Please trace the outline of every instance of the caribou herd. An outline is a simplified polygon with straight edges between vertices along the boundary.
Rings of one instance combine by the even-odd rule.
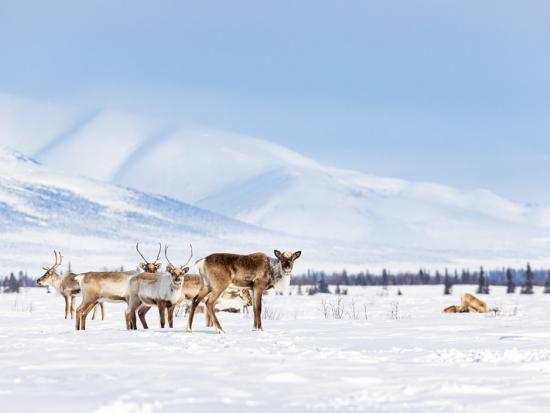
[[[65,318],[75,318],[75,330],[86,330],[86,317],[93,310],[93,320],[100,307],[103,320],[105,317],[104,302],[126,303],[125,324],[127,329],[137,329],[137,316],[144,329],[149,328],[145,316],[152,306],[158,307],[161,329],[167,325],[172,329],[174,313],[177,306],[186,302],[191,302],[186,331],[191,332],[194,315],[201,302],[205,301],[207,326],[214,327],[218,333],[224,332],[216,315],[216,304],[238,297],[242,302],[242,312],[248,312],[248,306],[253,306],[254,321],[253,326],[255,330],[262,330],[261,316],[262,306],[262,297],[265,291],[272,288],[280,289],[288,286],[294,261],[300,257],[302,251],[290,252],[274,251],[274,258],[262,253],[243,255],[224,253],[215,253],[199,260],[195,264],[199,274],[190,274],[188,264],[192,261],[193,249],[190,244],[190,254],[186,263],[180,266],[173,265],[168,256],[168,246],[164,247],[164,256],[167,263],[164,272],[159,272],[162,247],[161,243],[155,260],[151,262],[146,259],[139,249],[139,242],[135,249],[143,259],[137,271],[89,272],[77,274],[70,272],[63,276],[57,272],[63,261],[63,255],[54,250],[55,261],[52,267],[44,267],[45,272],[37,281],[38,285],[52,287],[65,299]],[[75,313],[74,302],[77,295],[82,295],[82,300]]]

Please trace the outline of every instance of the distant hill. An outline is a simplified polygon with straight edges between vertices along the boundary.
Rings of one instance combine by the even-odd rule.
[[[94,236],[111,237],[115,234],[136,238],[140,231],[155,235],[163,231],[205,235],[223,229],[235,243],[228,246],[233,250],[248,246],[270,250],[279,239],[285,239],[289,249],[309,244],[311,251],[306,266],[326,265],[335,269],[350,265],[361,267],[388,265],[388,267],[446,265],[477,267],[480,263],[521,266],[527,261],[545,262],[550,250],[550,216],[548,209],[511,202],[487,190],[464,191],[434,183],[385,178],[327,166],[281,146],[255,138],[215,130],[182,128],[175,122],[104,110],[80,113],[61,106],[47,105],[34,112],[27,107],[36,103],[16,100],[17,104],[4,102],[4,130],[0,142],[25,150],[42,163],[67,174],[70,193],[60,193],[59,209],[50,211],[54,219],[82,216],[93,216]],[[39,222],[39,214],[27,216],[25,210],[7,206],[0,213],[1,225],[21,228]],[[106,204],[90,198],[106,191],[115,201]],[[79,225],[54,224],[61,230],[78,231]],[[35,113],[49,113],[49,119],[33,118]],[[244,231],[252,231],[254,236],[234,236]],[[42,188],[33,185],[33,194],[39,194]],[[100,225],[99,220],[112,219],[108,225]],[[83,180],[75,175],[86,176],[97,181]]]

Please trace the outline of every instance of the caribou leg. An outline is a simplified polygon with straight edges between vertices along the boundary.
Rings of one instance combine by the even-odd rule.
[[[63,295],[63,296],[65,303],[65,319],[68,319],[69,317],[70,308],[69,297],[65,295]]]
[[[149,328],[147,323],[146,320],[145,316],[150,309],[152,307],[142,305],[138,310],[138,315],[142,325],[144,329],[148,329]]]
[[[219,290],[217,291],[212,291],[209,296],[206,303],[207,310],[212,322],[216,329],[219,334],[224,332],[215,313],[215,306],[216,302],[223,292],[225,290]]]
[[[192,326],[194,315],[196,308],[204,298],[208,295],[210,291],[208,287],[207,286],[203,286],[199,292],[193,299],[191,307],[188,318],[187,331],[188,332],[192,332]]]
[[[74,318],[75,310],[75,303],[76,297],[75,295],[71,295],[70,298],[70,316],[72,320]]]
[[[262,330],[261,320],[262,302],[263,289],[257,287],[255,288],[254,289],[254,297],[253,302],[254,306],[253,311],[254,309],[254,330]]]
[[[97,304],[96,304],[93,309],[92,320],[95,320],[96,318],[96,317],[98,310],[99,305]]]
[[[165,315],[166,305],[163,303],[159,303],[158,306],[159,316],[160,322],[160,326],[161,328],[165,328]]]
[[[176,306],[175,305],[171,305],[167,307],[167,317],[169,328],[173,328],[173,319],[174,311]]]

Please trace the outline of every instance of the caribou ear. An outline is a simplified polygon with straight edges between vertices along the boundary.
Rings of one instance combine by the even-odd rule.
[[[276,258],[280,259],[282,254],[281,253],[279,250],[274,250],[274,254]]]
[[[43,270],[47,271],[50,269],[46,267],[41,267],[43,268]]]
[[[161,267],[162,264],[160,263],[159,263],[155,264],[156,271],[157,270]]]
[[[190,269],[189,267],[185,267],[183,270],[183,274],[187,274],[188,273]]]
[[[145,271],[146,271],[147,268],[146,263],[142,262],[139,265],[139,267]]]
[[[292,257],[293,261],[294,260],[298,259],[301,255],[302,252],[300,251],[295,251]]]

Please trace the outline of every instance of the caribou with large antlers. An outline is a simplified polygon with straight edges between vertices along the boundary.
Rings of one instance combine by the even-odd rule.
[[[193,254],[192,246],[190,243],[190,254],[189,258],[185,264],[179,267],[173,265],[168,258],[167,253],[167,246],[165,246],[165,256],[168,263],[166,267],[167,272],[157,274],[143,273],[130,278],[128,288],[129,294],[128,303],[128,307],[126,311],[126,323],[128,329],[136,329],[136,310],[141,307],[140,318],[145,329],[147,327],[142,318],[152,305],[158,306],[161,328],[164,328],[166,312],[173,315],[173,309],[178,302],[181,296],[181,290],[184,283],[184,276],[188,273],[189,269],[186,265],[191,261]],[[173,318],[169,316],[169,326],[173,328]]]
[[[159,244],[159,248],[157,256],[154,262],[149,262],[143,255],[140,251],[139,248],[139,243],[136,243],[136,250],[141,257],[142,257],[144,261],[139,264],[139,266],[144,272],[149,273],[156,273],[160,268],[162,263],[158,263],[160,256],[162,248],[162,246],[160,242]]]
[[[191,300],[199,293],[201,286],[201,277],[197,274],[185,274],[180,297],[175,305],[167,308],[167,315],[169,327],[173,329],[173,314],[176,306],[185,300]],[[248,312],[248,307],[253,303],[248,289],[234,289],[228,288],[220,297],[217,302],[222,302],[233,299],[240,298],[243,304],[243,312]],[[169,265],[166,270],[170,271],[170,266],[174,268],[167,255],[167,246],[165,246],[165,257]],[[206,325],[209,327],[213,326],[212,320],[206,312]],[[190,258],[183,267],[185,267],[190,261],[191,257]],[[161,322],[161,327],[163,327],[164,322]],[[192,256],[192,245],[191,247],[191,254]]]
[[[165,327],[166,320],[170,328],[173,328],[173,317],[175,308],[184,301],[191,301],[199,292],[201,288],[201,275],[185,273],[180,296],[175,305],[167,307],[164,315],[159,313],[161,329]],[[252,305],[252,299],[248,289],[234,289],[228,288],[221,296],[218,302],[222,302],[238,298],[242,301],[243,307],[243,312],[248,313],[248,307]],[[145,329],[147,324],[145,319],[145,315],[150,307],[142,305],[137,312]],[[173,274],[176,267],[172,264],[167,254],[167,246],[165,246],[165,257],[168,264],[167,271]],[[214,326],[207,312],[206,317],[206,326]],[[192,257],[183,265],[180,270],[188,265]],[[192,245],[190,245],[191,251],[191,255],[193,255]]]
[[[55,261],[52,267],[43,267],[45,273],[37,280],[37,284],[41,286],[51,286],[65,299],[65,319],[73,318],[75,313],[74,304],[77,295],[80,294],[80,287],[75,278],[75,274],[70,272],[63,277],[56,271],[62,264],[63,257],[61,253],[54,250]],[[104,305],[101,302],[100,306],[103,320],[105,316]],[[95,319],[98,306],[94,307],[93,319]]]
[[[128,283],[131,277],[141,273],[137,271],[129,271],[125,272],[89,272],[76,275],[75,278],[80,285],[83,297],[82,302],[76,310],[76,330],[85,330],[86,318],[91,310],[97,303],[110,302],[124,302],[128,303]],[[139,250],[139,242],[135,248],[144,261],[138,265],[152,277],[162,265],[158,262],[162,248],[159,242],[159,252],[154,262],[149,262]]]
[[[200,272],[202,283],[199,293],[194,297],[189,315],[187,330],[191,333],[194,313],[199,303],[207,296],[206,305],[209,317],[213,320],[214,325],[219,333],[224,332],[215,314],[215,303],[228,287],[232,286],[238,288],[250,288],[253,293],[254,329],[262,330],[261,320],[262,296],[264,291],[271,288],[285,288],[290,282],[290,276],[295,260],[300,257],[302,251],[290,252],[281,252],[275,249],[274,253],[276,258],[272,258],[262,253],[258,253],[247,255],[242,255],[223,253],[213,254],[196,262],[196,266]]]

